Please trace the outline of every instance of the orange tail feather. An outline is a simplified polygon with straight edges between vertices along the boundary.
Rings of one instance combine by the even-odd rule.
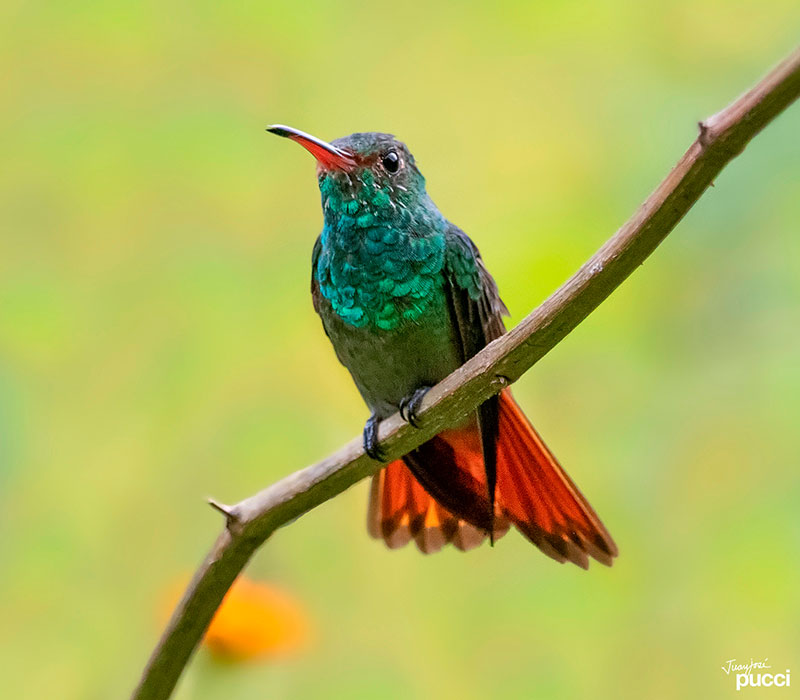
[[[568,560],[584,568],[588,567],[588,555],[609,566],[618,553],[615,543],[592,508],[549,450],[507,390],[500,395],[500,414],[498,444],[498,486],[503,512],[523,534],[549,556],[561,562]]]
[[[403,546],[413,538],[420,550],[427,553],[437,551],[449,541],[462,550],[471,549],[482,542],[491,523],[480,436],[476,420],[465,427],[444,431],[404,458],[388,465],[373,480],[369,513],[369,530],[372,537],[381,538],[392,548]],[[589,504],[555,459],[515,402],[509,390],[500,393],[497,450],[497,487],[494,526],[496,540],[506,532],[510,522],[547,555],[561,562],[569,560],[583,568],[588,568],[588,555],[609,566],[617,553],[616,545]]]
[[[389,464],[379,473],[373,477],[368,514],[368,531],[372,537],[384,540],[387,546],[392,549],[402,547],[413,539],[421,552],[426,553],[438,552],[446,543],[451,543],[460,550],[467,551],[480,545],[486,537],[486,532],[453,515],[430,496],[422,487],[402,460],[397,460]]]

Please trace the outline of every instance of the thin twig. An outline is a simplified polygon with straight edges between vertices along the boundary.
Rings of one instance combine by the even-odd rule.
[[[498,339],[427,393],[422,406],[420,430],[411,427],[397,415],[381,423],[381,446],[390,459],[397,459],[469,413],[509,383],[517,379],[567,335],[622,283],[654,250],[682,218],[728,162],[738,155],[752,138],[800,95],[800,48],[748,92],[724,110],[700,123],[700,134],[673,169],[628,222],[558,290],[511,331]],[[257,548],[277,529],[381,468],[363,453],[360,437],[320,462],[288,476],[272,486],[230,507],[210,502],[226,516],[226,527],[186,590],[145,669],[131,700],[165,700],[170,696],[182,672],[224,596]]]

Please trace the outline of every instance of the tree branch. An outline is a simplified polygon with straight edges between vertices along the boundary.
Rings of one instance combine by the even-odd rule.
[[[800,95],[800,49],[796,50],[765,78],[726,109],[700,123],[700,135],[643,205],[568,281],[510,332],[498,339],[432,389],[423,400],[419,429],[412,428],[396,414],[382,423],[380,430],[381,446],[390,459],[397,459],[472,411],[481,403],[521,376],[581,322],[648,257],[688,211],[723,168],[763,128]],[[275,530],[377,471],[382,466],[365,455],[359,437],[322,461],[296,473],[231,507],[211,501],[211,505],[225,515],[226,527],[187,588],[146,667],[131,700],[165,700],[169,696],[222,599],[253,553]]]

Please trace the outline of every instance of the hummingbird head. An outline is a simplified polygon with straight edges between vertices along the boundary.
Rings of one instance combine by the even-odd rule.
[[[317,160],[317,172],[326,223],[337,226],[348,225],[363,228],[384,224],[409,223],[420,209],[429,213],[436,209],[425,191],[425,181],[406,145],[389,134],[372,132],[351,134],[329,143],[290,127],[275,125],[267,128],[271,133],[288,138],[298,143],[311,153]]]

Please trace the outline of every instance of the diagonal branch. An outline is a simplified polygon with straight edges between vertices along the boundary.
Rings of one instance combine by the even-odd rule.
[[[796,50],[752,89],[727,108],[699,124],[700,134],[669,174],[632,217],[570,279],[510,332],[498,339],[432,389],[423,400],[420,429],[412,428],[396,414],[380,425],[381,446],[390,459],[396,459],[476,409],[478,405],[524,373],[554,347],[621,284],[660,244],[731,159],[740,154],[749,141],[800,95],[800,49]],[[189,585],[145,669],[131,700],[164,700],[170,696],[182,672],[224,596],[257,548],[277,529],[377,471],[382,466],[365,455],[358,438],[325,459],[232,506],[211,502],[226,517],[226,527]]]

